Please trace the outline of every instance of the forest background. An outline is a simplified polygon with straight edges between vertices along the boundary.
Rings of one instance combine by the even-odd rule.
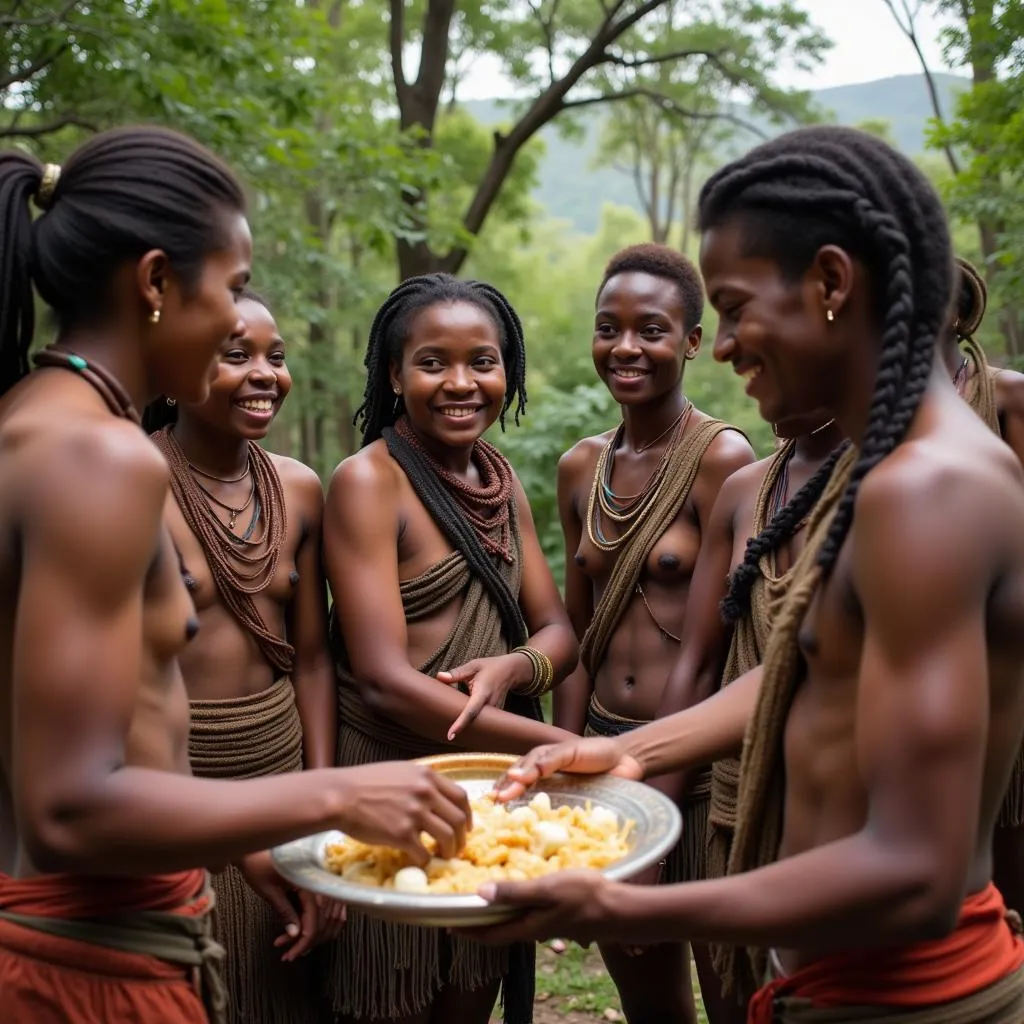
[[[589,361],[594,295],[606,260],[622,246],[644,240],[667,242],[696,257],[692,204],[702,182],[722,161],[795,124],[826,120],[858,125],[887,138],[913,157],[940,189],[949,210],[958,251],[983,266],[991,289],[990,313],[981,338],[996,363],[1024,361],[1024,8],[1023,0],[857,0],[896,22],[921,61],[921,74],[881,80],[807,93],[782,87],[783,70],[819,68],[832,43],[794,0],[9,0],[0,0],[0,147],[19,146],[58,163],[83,136],[110,125],[143,121],[164,123],[189,132],[228,159],[248,183],[256,248],[253,284],[270,299],[282,328],[296,386],[273,431],[270,445],[315,467],[325,477],[359,443],[351,422],[363,390],[363,352],[373,312],[400,278],[436,269],[486,279],[507,293],[523,320],[527,335],[530,403],[522,425],[495,437],[525,482],[546,551],[560,577],[562,554],[555,504],[556,458],[578,438],[610,427],[619,415]],[[771,436],[733,374],[713,363],[709,352],[716,325],[710,309],[704,319],[706,349],[687,371],[685,390],[700,408],[743,427],[762,454],[771,450]],[[463,100],[464,84],[482,59],[499,68],[512,100]],[[941,67],[927,67],[921,25],[941,24]]]

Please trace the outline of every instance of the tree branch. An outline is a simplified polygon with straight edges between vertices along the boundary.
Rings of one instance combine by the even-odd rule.
[[[389,36],[391,68],[398,101],[401,109],[407,88],[407,82],[404,71],[403,56],[404,32],[404,0],[390,0],[390,15]]]
[[[562,103],[562,109],[576,109],[606,103],[638,98],[645,98],[659,106],[666,112],[687,120],[710,121],[726,121],[746,130],[761,139],[768,139],[767,134],[754,124],[728,111],[722,110],[708,112],[686,108],[667,97],[652,90],[638,87],[609,94],[602,94]]]
[[[75,7],[79,6],[80,0],[69,0],[60,12],[45,17],[35,18],[21,18],[16,16],[20,3],[14,7],[12,14],[0,16],[0,28],[7,27],[32,28],[41,27],[50,27],[62,23]]]
[[[444,85],[449,55],[451,24],[455,8],[455,0],[429,0],[424,17],[420,62],[414,89],[416,94],[416,110],[411,120],[407,119],[403,110],[403,128],[412,124],[421,124],[428,132],[432,130],[441,92]]]
[[[81,127],[94,132],[98,131],[99,127],[95,124],[73,115],[65,115],[45,124],[22,127],[18,127],[16,122],[5,128],[0,126],[0,138],[37,138],[60,130],[65,127],[74,126]]]
[[[911,44],[922,68],[934,115],[940,125],[946,125],[935,81],[923,52],[916,30],[915,18],[920,9],[920,3],[911,11],[907,0],[901,0],[901,4],[906,21],[902,20],[896,9],[894,0],[883,0],[900,29]],[[953,175],[960,174],[960,162],[951,144],[947,142],[942,147]]]
[[[70,47],[70,43],[62,43],[57,49],[37,60],[26,69],[12,73],[6,76],[0,77],[0,93],[13,85],[26,82],[55,61]]]

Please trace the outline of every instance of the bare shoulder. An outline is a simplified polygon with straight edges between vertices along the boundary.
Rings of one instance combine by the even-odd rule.
[[[761,486],[775,457],[774,453],[773,455],[754,462],[746,462],[728,476],[720,488],[718,501],[735,507],[739,507],[755,497]]]
[[[340,502],[347,506],[361,503],[395,499],[401,486],[403,474],[399,466],[391,457],[383,440],[378,440],[345,459],[334,470],[327,490],[327,502],[329,506]]]
[[[558,479],[564,485],[573,485],[582,479],[589,480],[597,463],[600,453],[614,435],[616,427],[603,433],[584,438],[579,441],[559,458],[558,467]]]
[[[279,476],[287,498],[291,497],[299,507],[306,513],[320,509],[323,504],[323,488],[319,477],[313,469],[296,459],[270,452],[271,460]]]
[[[756,456],[746,436],[737,428],[729,427],[716,435],[708,447],[702,459],[702,468],[719,477],[727,477],[738,470],[755,462]]]
[[[994,376],[997,406],[1001,414],[1007,417],[1019,419],[1024,419],[1024,374],[1013,370],[1001,369],[996,372]]]

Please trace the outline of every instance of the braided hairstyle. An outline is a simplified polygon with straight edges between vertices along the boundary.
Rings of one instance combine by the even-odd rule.
[[[964,340],[973,336],[981,326],[987,307],[988,289],[985,281],[978,269],[970,261],[958,256],[955,260],[957,271],[957,280],[954,332],[958,339]]]
[[[154,126],[110,130],[91,137],[71,155],[56,181],[44,186],[44,168],[36,158],[19,151],[0,152],[0,395],[28,372],[28,355],[34,331],[34,289],[54,313],[60,330],[101,321],[116,270],[152,249],[163,249],[186,289],[197,284],[205,257],[225,243],[224,213],[244,212],[245,204],[242,188],[230,170],[200,144],[176,132]],[[33,221],[28,201],[34,197],[44,213]]]
[[[607,265],[597,293],[598,297],[611,278],[623,273],[636,272],[671,281],[677,286],[686,319],[684,326],[687,333],[700,323],[704,307],[704,288],[700,273],[691,261],[680,252],[668,246],[652,243],[641,243],[624,248],[612,257]]]
[[[937,340],[946,326],[953,282],[953,261],[946,218],[938,195],[915,165],[878,138],[852,128],[819,126],[793,131],[759,146],[714,174],[704,186],[699,197],[698,226],[703,231],[728,223],[739,223],[747,255],[773,260],[786,279],[797,283],[823,245],[837,245],[859,261],[868,275],[872,309],[881,329],[880,355],[867,424],[848,487],[842,497],[817,561],[826,577],[834,564],[850,526],[858,488],[866,475],[901,443],[928,385]],[[828,479],[824,468],[792,499],[809,509],[816,503]],[[781,532],[773,522],[753,544],[776,543]]]
[[[152,434],[168,426],[174,425],[178,419],[177,407],[169,404],[163,395],[148,405],[144,410],[142,416],[143,427],[147,433]],[[244,287],[238,295],[237,302],[250,301],[262,306],[273,316],[271,308],[267,300],[249,287]]]
[[[500,415],[500,424],[504,430],[506,412],[516,403],[514,415],[516,425],[527,403],[525,342],[521,321],[505,296],[491,285],[476,280],[462,280],[448,274],[436,273],[409,278],[393,290],[378,311],[371,326],[365,360],[367,379],[362,403],[356,412],[353,422],[362,429],[362,447],[377,440],[385,427],[393,425],[402,413],[402,400],[393,395],[389,377],[389,360],[400,361],[415,316],[433,305],[466,302],[479,308],[491,317],[498,331],[507,380],[506,394]]]

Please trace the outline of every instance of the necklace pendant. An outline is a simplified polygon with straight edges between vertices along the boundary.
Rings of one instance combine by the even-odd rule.
[[[234,510],[230,510],[228,529],[231,530],[235,529],[236,520],[240,510]]]

